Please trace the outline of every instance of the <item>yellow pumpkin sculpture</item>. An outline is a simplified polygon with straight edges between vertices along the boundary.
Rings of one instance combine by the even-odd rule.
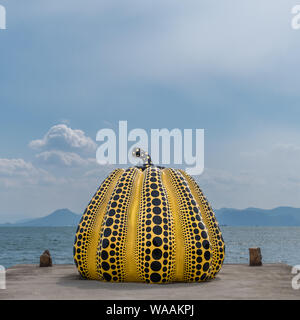
[[[74,246],[74,260],[79,272],[83,278],[119,282],[140,282],[155,283],[184,282],[198,282],[214,278],[222,266],[225,248],[223,238],[214,214],[209,204],[195,181],[188,175],[184,171],[154,166],[149,155],[137,148],[134,155],[142,158],[146,163],[142,166],[133,167],[126,169],[116,169],[105,179],[93,197],[85,211],[77,228]]]

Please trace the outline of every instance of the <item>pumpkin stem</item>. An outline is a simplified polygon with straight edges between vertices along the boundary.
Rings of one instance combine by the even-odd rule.
[[[139,148],[136,148],[133,152],[133,156],[138,157],[136,158],[140,158],[144,161],[144,165],[146,166],[150,166],[153,165],[152,160],[151,162],[151,158],[149,154],[143,150]]]

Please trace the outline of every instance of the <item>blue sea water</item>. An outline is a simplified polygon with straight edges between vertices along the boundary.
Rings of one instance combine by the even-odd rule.
[[[38,264],[40,256],[44,250],[49,249],[52,256],[54,264],[66,264],[73,263],[72,257],[74,236],[76,227],[0,227],[0,264],[6,268],[18,264]],[[221,228],[226,245],[226,252],[225,263],[248,263],[248,247],[260,247],[262,251],[263,263],[276,263],[280,262],[292,265],[300,265],[300,227],[235,227],[223,226]]]

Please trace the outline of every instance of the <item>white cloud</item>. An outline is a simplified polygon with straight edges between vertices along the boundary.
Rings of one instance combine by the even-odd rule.
[[[6,177],[15,175],[20,176],[26,176],[30,173],[35,172],[35,169],[31,163],[27,162],[26,162],[22,159],[0,159],[0,176],[2,177]]]
[[[90,170],[85,172],[83,176],[85,178],[94,178],[98,179],[99,177],[103,177],[108,176],[110,172],[112,172],[115,168],[115,166],[111,165],[97,165],[99,166],[95,169]]]
[[[58,166],[75,167],[81,166],[96,165],[96,159],[90,158],[85,159],[76,153],[70,152],[66,152],[55,150],[51,151],[46,151],[36,155],[36,157],[42,165],[43,164]]]
[[[244,166],[251,168],[257,172],[260,172],[261,176],[267,177],[271,175],[279,177],[287,177],[288,175],[292,175],[300,178],[300,146],[296,144],[290,143],[280,143],[274,144],[264,149],[255,149],[252,151],[242,152],[241,156]]]
[[[35,167],[31,162],[27,162],[23,159],[0,159],[0,175],[1,179],[0,186],[9,187],[21,187],[31,185],[43,185],[52,184],[62,180],[61,179],[57,179],[45,170]]]
[[[264,142],[265,147],[257,148],[237,153],[233,153],[235,156],[231,158],[231,163],[228,164],[223,158],[224,165],[222,170],[214,168],[206,168],[203,175],[195,178],[215,208],[224,207],[230,207],[243,208],[252,206],[265,208],[269,208],[286,205],[290,206],[299,207],[300,191],[300,148],[299,144],[287,141],[278,143]]]
[[[29,145],[32,149],[43,150],[52,150],[75,151],[81,153],[90,153],[96,150],[97,145],[90,137],[86,136],[82,130],[75,129],[75,130],[69,127],[65,124],[57,124],[50,128],[50,129],[45,135],[42,139],[34,140],[29,143]]]
[[[294,68],[299,51],[299,43],[296,38],[297,34],[290,28],[291,10],[296,0],[268,1],[240,1],[230,0],[223,2],[214,0],[208,2],[192,0],[187,4],[178,0],[154,1],[103,1],[97,2],[90,0],[84,1],[52,1],[45,4],[26,4],[28,10],[20,13],[32,22],[38,16],[48,20],[54,17],[84,24],[78,31],[79,37],[86,37],[85,31],[90,29],[91,34],[97,33],[99,41],[93,41],[79,50],[81,61],[78,65],[78,51],[67,60],[75,64],[77,68],[82,68],[84,72],[94,70],[97,75],[105,70],[105,83],[111,76],[114,83],[120,78],[133,78],[138,79],[149,78],[156,82],[165,81],[169,86],[171,81],[188,82],[187,88],[196,81],[193,75],[200,74],[207,78],[207,74],[236,75],[245,77],[248,83],[250,75],[256,83],[260,74],[264,76],[270,73],[269,82],[275,73],[278,77],[283,73],[290,78],[285,77],[282,82],[291,83],[287,80],[295,76]],[[289,48],[292,53],[288,59],[284,59]],[[286,71],[282,70],[277,61],[282,61]],[[264,82],[265,76],[260,80]]]
[[[282,144],[278,144],[273,147],[273,151],[279,152],[283,152],[287,154],[297,154],[299,157],[300,153],[300,146],[290,143],[284,144],[280,143]]]
[[[227,1],[223,3],[211,0],[209,4],[193,0],[187,4],[180,1],[149,2],[145,1],[141,2],[131,1],[132,5],[126,7],[119,1],[111,3],[112,8],[109,14],[113,15],[115,6],[122,7],[123,14],[128,20],[139,16],[137,27],[112,28],[110,39],[109,43],[104,44],[109,48],[103,52],[103,40],[93,45],[93,51],[81,66],[85,67],[98,68],[100,55],[105,68],[109,68],[110,78],[114,74],[113,80],[125,78],[128,82],[129,78],[143,79],[147,78],[157,83],[164,82],[168,84],[176,82],[188,89],[192,86],[198,93],[199,85],[199,75],[206,78],[210,75],[217,76],[245,77],[247,84],[251,80],[254,84],[262,81],[258,75],[262,75],[263,80],[269,74],[268,79],[271,83],[276,74],[275,80],[283,72],[293,77],[294,65],[285,60],[286,50],[293,42],[294,34],[290,27],[291,16],[290,11],[292,5],[285,1],[277,2],[275,6],[273,1]],[[278,63],[283,59],[288,71],[278,70]],[[89,5],[99,14],[103,14],[99,8]],[[299,46],[295,44],[295,51],[299,52]],[[120,23],[117,14],[115,23]]]
[[[207,168],[209,169],[205,169],[202,175],[195,178],[201,185],[210,185],[210,186],[226,188],[227,190],[231,190],[237,187],[253,184],[253,183],[260,184],[264,183],[264,180],[255,178],[250,174],[246,172],[237,172],[233,173],[227,170],[222,170]]]
[[[280,155],[287,156],[291,155],[296,156],[300,156],[300,146],[297,145],[292,143],[277,143],[279,144],[275,144],[268,148],[263,149],[259,149],[245,152],[241,152],[241,156],[247,158],[260,158],[267,157],[271,155],[275,155],[279,156]]]

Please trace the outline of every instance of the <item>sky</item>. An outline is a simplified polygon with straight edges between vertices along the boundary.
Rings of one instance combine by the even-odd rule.
[[[147,130],[165,128],[171,129],[200,128],[205,130],[205,172],[196,179],[214,208],[229,207],[233,208],[291,206],[300,207],[300,30],[291,29],[292,8],[297,4],[296,0],[215,1],[193,0],[186,2],[175,0],[154,1],[122,0],[109,1],[73,0],[29,1],[0,0],[7,13],[7,29],[0,32],[0,223],[32,217],[44,216],[59,208],[67,208],[81,214],[97,187],[114,166],[101,166],[94,161],[97,147],[96,134],[102,128],[117,129],[119,120],[128,120],[128,129],[141,128]]]

